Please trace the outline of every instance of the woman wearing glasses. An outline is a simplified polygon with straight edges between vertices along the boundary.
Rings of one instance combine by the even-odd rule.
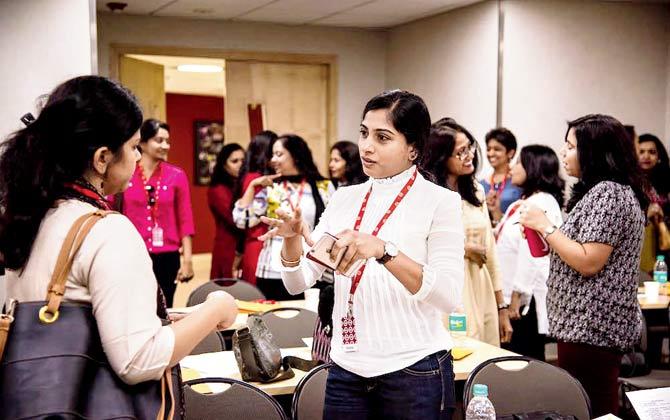
[[[433,124],[426,148],[425,167],[435,178],[436,183],[460,194],[462,199],[463,223],[466,237],[465,248],[465,278],[463,292],[463,303],[467,319],[466,323],[468,335],[477,339],[496,346],[511,339],[512,330],[506,305],[503,299],[501,277],[495,247],[495,243],[487,207],[484,203],[484,192],[482,186],[474,179],[479,163],[479,156],[475,139],[466,129],[448,117]]]
[[[132,222],[138,230],[150,254],[153,264],[153,269],[159,284],[164,292],[168,307],[172,306],[173,298],[176,287],[176,281],[188,281],[193,277],[192,254],[192,237],[194,233],[194,226],[191,205],[189,183],[185,172],[180,168],[166,162],[170,144],[169,124],[153,119],[148,119],[141,126],[139,147],[141,151],[141,158],[129,183],[129,187],[123,194],[121,203],[116,205]],[[183,261],[180,257],[179,248],[183,249]]]

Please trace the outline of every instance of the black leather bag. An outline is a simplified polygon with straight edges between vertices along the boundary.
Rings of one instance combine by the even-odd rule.
[[[260,315],[250,314],[247,320],[247,326],[235,331],[232,338],[233,351],[243,380],[248,381],[267,383],[288,379],[295,376],[292,368],[307,371],[317,366],[318,362],[305,360],[291,356],[282,358],[280,349],[273,339],[272,335]]]
[[[128,385],[121,381],[111,368],[103,350],[91,304],[61,303],[67,277],[74,257],[90,228],[108,213],[96,212],[83,216],[75,222],[63,245],[49,288],[46,301],[16,303],[0,321],[0,419],[54,418],[65,419],[109,419],[114,418],[153,419],[171,419],[180,417],[175,402],[173,384],[178,384],[177,372],[168,370],[160,381],[149,381],[135,385]]]

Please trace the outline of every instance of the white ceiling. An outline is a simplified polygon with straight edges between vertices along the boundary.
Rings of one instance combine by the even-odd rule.
[[[444,12],[459,7],[478,2],[483,0],[124,0],[128,4],[122,13],[138,15],[165,16],[205,19],[241,21],[268,22],[292,25],[314,25],[363,28],[387,28]],[[98,12],[108,12],[107,4],[109,0],[96,0]]]
[[[128,57],[159,64],[164,66],[165,84],[165,92],[170,93],[191,94],[195,95],[216,96],[221,97],[225,96],[225,60],[219,59],[190,57],[168,56],[129,54]],[[181,72],[177,70],[177,66],[181,64],[204,64],[217,65],[224,68],[224,72],[214,73],[201,73]]]

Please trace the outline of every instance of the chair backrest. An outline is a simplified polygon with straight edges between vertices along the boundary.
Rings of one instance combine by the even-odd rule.
[[[224,340],[220,333],[216,331],[214,331],[209,334],[199,343],[195,347],[190,354],[192,355],[196,355],[204,353],[216,352],[225,351],[226,347]]]
[[[287,420],[286,414],[276,400],[258,388],[244,382],[228,378],[202,378],[184,382],[185,420],[205,420],[225,418],[244,420]],[[222,384],[230,384],[230,387],[221,392],[204,394],[193,390],[192,386],[199,384]]]
[[[523,356],[506,356],[492,359],[482,363],[473,370],[467,379],[464,389],[463,399],[465,408],[472,397],[472,389],[475,383],[486,384],[489,389],[489,398],[495,408],[497,416],[507,416],[515,414],[543,411],[553,411],[565,416],[571,415],[581,419],[591,419],[590,401],[581,384],[566,371],[553,365]],[[512,366],[506,362],[515,362]]]
[[[224,291],[225,291],[238,300],[253,301],[259,299],[265,299],[265,295],[255,286],[243,280],[233,279],[223,279],[213,279],[211,281],[222,287]]]
[[[322,420],[325,396],[326,382],[331,364],[324,364],[314,368],[305,376],[301,379],[296,388],[293,396],[292,407],[292,416],[293,420]]]
[[[318,315],[314,312],[303,308],[285,308],[279,308],[264,312],[261,316],[273,336],[275,343],[281,348],[300,347],[304,347],[305,344],[302,338],[314,336],[313,335]],[[288,311],[297,311],[296,315],[289,318],[277,315]]]
[[[187,306],[193,306],[198,304],[204,302],[210,292],[220,290],[227,292],[236,299],[250,301],[261,299],[265,299],[265,297],[259,289],[253,285],[245,281],[236,279],[215,279],[203,284],[192,291],[189,296],[187,302]]]

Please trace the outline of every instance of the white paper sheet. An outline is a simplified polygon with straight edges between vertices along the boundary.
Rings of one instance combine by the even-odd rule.
[[[626,394],[634,408],[640,420],[670,420],[670,387],[628,392]]]

